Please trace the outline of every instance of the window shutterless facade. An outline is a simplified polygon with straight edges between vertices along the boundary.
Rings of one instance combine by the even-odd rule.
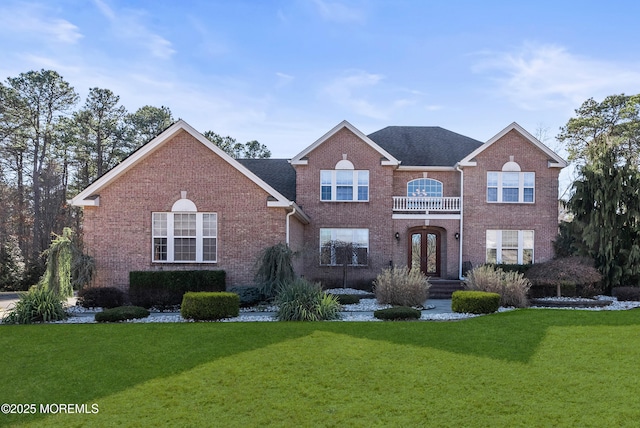
[[[368,264],[369,241],[369,229],[320,228],[320,264],[328,266],[340,266],[346,264],[354,266],[364,266]]]
[[[321,170],[321,201],[344,201],[367,202],[369,199],[369,171],[365,170]]]
[[[486,230],[486,263],[493,263],[516,264],[529,264],[533,263],[534,257],[534,230]]]
[[[487,202],[510,203],[533,203],[535,200],[535,172],[517,172],[491,171],[487,173]]]
[[[208,263],[217,263],[217,213],[183,212],[153,212],[152,217],[152,262],[177,263],[195,262]]]

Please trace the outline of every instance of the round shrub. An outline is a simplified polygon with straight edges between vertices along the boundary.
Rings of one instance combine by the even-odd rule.
[[[275,298],[275,303],[278,307],[277,318],[280,321],[311,321],[334,320],[340,318],[340,304],[335,296],[324,293],[321,288],[320,284],[315,283],[311,283],[303,279],[295,279],[297,280],[281,285]]]
[[[348,294],[330,294],[335,297],[340,304],[343,305],[358,304],[360,301],[360,297],[356,295]]]
[[[228,291],[233,293],[238,294],[240,301],[240,307],[252,306],[264,300],[264,298],[260,287],[254,286],[233,286]]]
[[[137,306],[121,306],[118,307],[107,309],[102,312],[96,313],[95,318],[95,322],[118,322],[133,319],[146,318],[151,314],[147,309]]]
[[[406,267],[396,267],[385,269],[382,273],[378,275],[374,281],[374,293],[379,303],[401,306],[421,306],[427,299],[430,286],[426,276],[418,269],[410,269]]]
[[[78,298],[77,303],[86,308],[98,307],[107,308],[113,308],[123,306],[125,302],[125,295],[120,289],[113,287],[89,287],[81,289],[78,293]]]
[[[500,294],[480,291],[459,290],[452,293],[452,311],[460,313],[485,314],[496,312],[499,308],[501,298]]]
[[[402,306],[395,307],[384,309],[374,311],[374,317],[378,319],[385,320],[403,320],[420,319],[421,315],[421,311],[410,307]]]
[[[239,316],[240,298],[238,294],[230,292],[188,292],[184,294],[181,307],[181,316],[186,319],[203,320],[217,320]]]

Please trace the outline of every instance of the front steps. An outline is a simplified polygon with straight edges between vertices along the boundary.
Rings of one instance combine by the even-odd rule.
[[[429,290],[429,299],[451,299],[452,293],[455,291],[464,289],[464,282],[459,280],[435,279],[430,279],[429,282],[431,286]]]

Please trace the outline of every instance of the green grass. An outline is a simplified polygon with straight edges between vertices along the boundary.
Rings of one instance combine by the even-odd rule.
[[[437,426],[441,427],[508,426],[637,426],[640,415],[637,369],[640,358],[640,310],[617,312],[595,312],[544,310],[520,310],[455,322],[313,323],[213,323],[0,326],[0,403],[50,403],[99,404],[99,414],[41,415],[0,415],[0,425],[63,427],[86,426],[222,426],[226,427],[289,426],[311,427],[376,426]]]

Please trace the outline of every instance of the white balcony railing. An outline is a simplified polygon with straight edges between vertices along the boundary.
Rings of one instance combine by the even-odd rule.
[[[393,212],[428,212],[432,211],[447,212],[460,212],[460,197],[399,197],[393,196]]]

